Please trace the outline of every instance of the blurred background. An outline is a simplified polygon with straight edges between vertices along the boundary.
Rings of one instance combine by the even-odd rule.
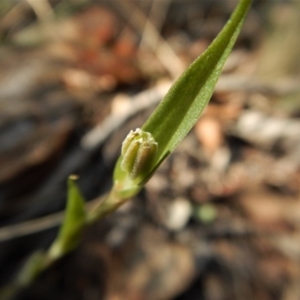
[[[33,285],[19,292],[14,299],[113,300],[225,300],[229,299],[300,300],[300,34],[300,1],[255,0],[235,47],[227,62],[210,103],[193,130],[161,166],[139,195],[112,215],[88,229],[79,248],[43,273]],[[66,180],[69,174],[79,174],[79,184],[85,197],[93,203],[110,188],[113,166],[119,154],[121,142],[130,130],[141,126],[174,81],[195,58],[204,51],[221,29],[237,4],[234,0],[1,0],[0,6],[0,292],[12,282],[30,255],[40,249],[46,249],[56,235],[66,201]]]

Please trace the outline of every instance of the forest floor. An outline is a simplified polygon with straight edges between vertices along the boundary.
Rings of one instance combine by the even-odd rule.
[[[300,22],[299,2],[255,1],[236,45],[225,67],[210,103],[191,132],[160,167],[139,195],[116,212],[87,230],[80,247],[42,274],[33,285],[19,292],[14,299],[109,300],[300,300],[300,37],[298,33]],[[66,180],[69,174],[79,174],[79,185],[85,197],[93,203],[110,188],[114,164],[119,154],[121,142],[130,130],[140,127],[166,93],[171,84],[196,57],[203,52],[220,30],[234,8],[236,1],[153,0],[141,1],[90,1],[28,0],[24,1],[4,1],[0,3],[0,283],[2,291],[12,282],[21,267],[31,254],[48,246],[56,235],[66,200]]]

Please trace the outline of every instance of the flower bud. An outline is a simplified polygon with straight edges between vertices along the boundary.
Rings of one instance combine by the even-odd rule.
[[[143,179],[148,175],[151,170],[152,164],[157,152],[158,145],[151,134],[142,130],[138,128],[134,131],[131,130],[125,139],[122,144],[122,148],[121,152],[122,156],[121,165],[122,170],[128,173],[131,179],[135,179],[139,177]]]

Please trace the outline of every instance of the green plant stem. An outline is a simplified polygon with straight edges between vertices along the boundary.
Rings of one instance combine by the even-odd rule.
[[[118,184],[115,184],[112,189],[107,195],[100,203],[97,207],[96,207],[88,214],[87,219],[87,224],[91,224],[99,220],[100,220],[106,216],[115,211],[122,205],[126,202],[133,196],[132,193],[127,193],[122,190]],[[135,190],[134,191],[134,195],[135,193],[136,195],[141,188],[140,187],[136,187],[132,189],[129,190],[131,191]]]

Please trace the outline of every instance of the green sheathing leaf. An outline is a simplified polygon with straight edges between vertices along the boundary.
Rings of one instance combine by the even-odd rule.
[[[82,230],[85,226],[86,222],[85,201],[75,181],[77,179],[73,177],[75,176],[70,176],[68,180],[68,195],[66,211],[64,220],[62,224],[57,238],[52,245],[49,251],[49,257],[56,258],[72,250],[76,247],[81,237]]]
[[[168,92],[157,108],[144,125],[142,129],[151,133],[158,144],[158,154],[153,166],[154,169],[177,145],[186,135],[190,131],[209,101],[226,60],[230,53],[239,33],[252,0],[241,0],[231,17],[221,32],[203,54],[196,59],[185,72],[181,75]]]

